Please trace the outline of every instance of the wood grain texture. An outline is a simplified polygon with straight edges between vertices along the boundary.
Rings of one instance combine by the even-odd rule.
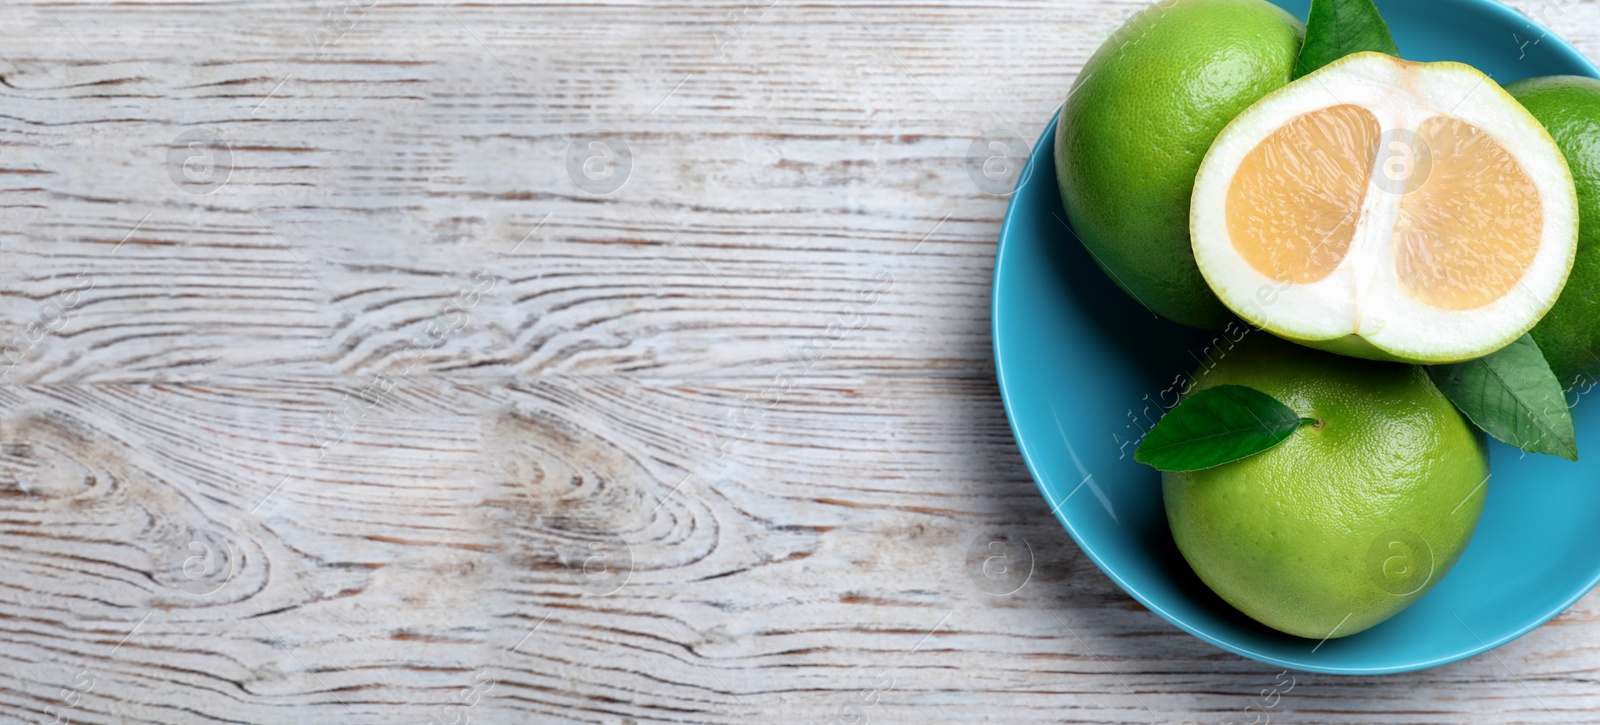
[[[1143,3],[1084,0],[839,3],[272,2],[87,4],[69,0],[0,8],[7,41],[0,66],[0,590],[0,721],[56,723],[901,722],[1248,723],[1287,675],[1204,644],[1137,605],[1082,555],[1046,510],[1016,452],[993,381],[987,309],[994,244],[1006,203],[968,175],[968,147],[993,130],[1033,142],[1099,40]],[[1301,674],[1266,714],[1275,722],[1551,723],[1599,721],[1600,599],[1591,595],[1558,619],[1487,656],[1406,676],[1348,678]],[[979,590],[966,552],[1000,531],[1027,539],[1036,562],[1031,580],[1005,597]],[[1600,4],[1517,1],[1593,57],[1600,56]],[[592,139],[632,165],[622,185],[582,174]]]

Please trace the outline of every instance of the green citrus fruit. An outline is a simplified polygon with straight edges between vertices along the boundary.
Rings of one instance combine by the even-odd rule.
[[[1455,564],[1476,526],[1485,499],[1488,463],[1484,437],[1447,400],[1420,366],[1355,359],[1312,350],[1254,331],[1232,349],[1213,353],[1214,365],[1195,374],[1196,389],[1227,383],[1249,386],[1268,394],[1318,424],[1302,426],[1281,444],[1253,456],[1205,470],[1163,474],[1164,501],[1176,545],[1200,578],[1225,600],[1257,621],[1283,632],[1318,640],[1355,634],[1384,621],[1424,595]]]
[[[1600,80],[1575,76],[1549,76],[1510,83],[1506,89],[1544,125],[1567,159],[1577,191],[1579,219],[1578,251],[1567,284],[1554,306],[1531,332],[1564,387],[1572,387],[1600,372]]]
[[[1061,195],[1072,228],[1103,269],[1124,290],[1154,312],[1189,326],[1217,329],[1232,318],[1198,271],[1190,246],[1189,221],[1191,194],[1199,165],[1218,133],[1247,106],[1291,80],[1304,29],[1294,17],[1263,0],[1162,0],[1130,19],[1087,61],[1062,108],[1054,149]]]

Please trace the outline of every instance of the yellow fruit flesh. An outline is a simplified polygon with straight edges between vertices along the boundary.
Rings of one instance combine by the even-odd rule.
[[[1508,294],[1536,257],[1544,215],[1536,186],[1517,160],[1489,135],[1458,119],[1435,115],[1419,124],[1414,138],[1399,134],[1381,150],[1381,124],[1368,109],[1352,105],[1338,105],[1303,114],[1276,130],[1245,156],[1230,184],[1225,217],[1233,246],[1252,267],[1269,278],[1295,284],[1313,283],[1329,276],[1349,253],[1379,155],[1386,165],[1383,189],[1402,195],[1392,238],[1395,270],[1403,291],[1420,302],[1441,309],[1464,310],[1483,306]]]
[[[1321,280],[1336,268],[1349,250],[1371,171],[1373,151],[1381,128],[1371,111],[1352,105],[1340,105],[1301,115],[1274,132],[1247,155],[1230,184],[1227,213],[1228,229],[1236,250],[1258,271],[1281,282],[1307,283]]]
[[[1534,260],[1542,233],[1543,210],[1536,186],[1517,160],[1485,132],[1457,119],[1435,116],[1420,124],[1416,136],[1432,154],[1432,170],[1425,182],[1402,199],[1394,240],[1398,276],[1407,294],[1434,307],[1453,310],[1473,309],[1494,301],[1509,293]]]

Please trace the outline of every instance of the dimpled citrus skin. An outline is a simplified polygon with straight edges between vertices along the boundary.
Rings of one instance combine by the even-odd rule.
[[[1291,80],[1304,29],[1295,18],[1263,0],[1162,0],[1129,20],[1087,61],[1061,111],[1054,155],[1067,221],[1100,265],[1120,287],[1156,313],[1195,328],[1220,329],[1233,317],[1213,294],[1195,264],[1189,238],[1189,206],[1197,170],[1212,143],[1227,123],[1256,100]]]
[[[1274,629],[1315,640],[1352,635],[1386,620],[1422,596],[1449,570],[1469,541],[1483,507],[1489,465],[1483,437],[1435,387],[1423,369],[1413,365],[1367,361],[1311,350],[1254,330],[1230,350],[1212,353],[1213,366],[1196,373],[1196,389],[1227,383],[1245,385],[1270,394],[1303,416],[1321,421],[1320,427],[1304,425],[1281,444],[1251,457],[1198,472],[1163,473],[1164,501],[1175,542],[1193,569],[1210,588],[1245,614]]]
[[[1551,76],[1521,80],[1507,85],[1505,89],[1544,125],[1568,161],[1578,197],[1579,235],[1577,255],[1567,284],[1554,306],[1531,332],[1564,388],[1586,385],[1600,370],[1600,80],[1574,76]]]

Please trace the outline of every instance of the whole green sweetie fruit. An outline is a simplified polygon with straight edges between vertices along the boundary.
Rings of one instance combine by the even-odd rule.
[[[1055,162],[1067,219],[1081,241],[1106,273],[1125,291],[1156,313],[1189,326],[1217,329],[1233,318],[1201,277],[1190,248],[1189,226],[1191,193],[1200,163],[1220,131],[1247,106],[1291,80],[1304,32],[1298,20],[1264,0],[1161,0],[1130,19],[1087,61],[1061,110],[1055,146]]]
[[[1563,386],[1569,388],[1591,381],[1600,371],[1600,80],[1576,76],[1549,76],[1522,80],[1506,85],[1506,90],[1543,124],[1568,161],[1577,193],[1579,217],[1578,251],[1567,284],[1553,307],[1531,332]]]
[[[1175,543],[1196,573],[1217,594],[1251,618],[1277,630],[1317,640],[1351,635],[1379,624],[1423,596],[1455,564],[1475,529],[1487,492],[1488,462],[1484,437],[1435,386],[1423,368],[1414,365],[1361,360],[1313,350],[1256,331],[1195,377],[1195,390],[1231,382],[1265,392],[1317,424],[1302,426],[1283,442],[1261,453],[1205,470],[1163,474],[1163,498]]]

